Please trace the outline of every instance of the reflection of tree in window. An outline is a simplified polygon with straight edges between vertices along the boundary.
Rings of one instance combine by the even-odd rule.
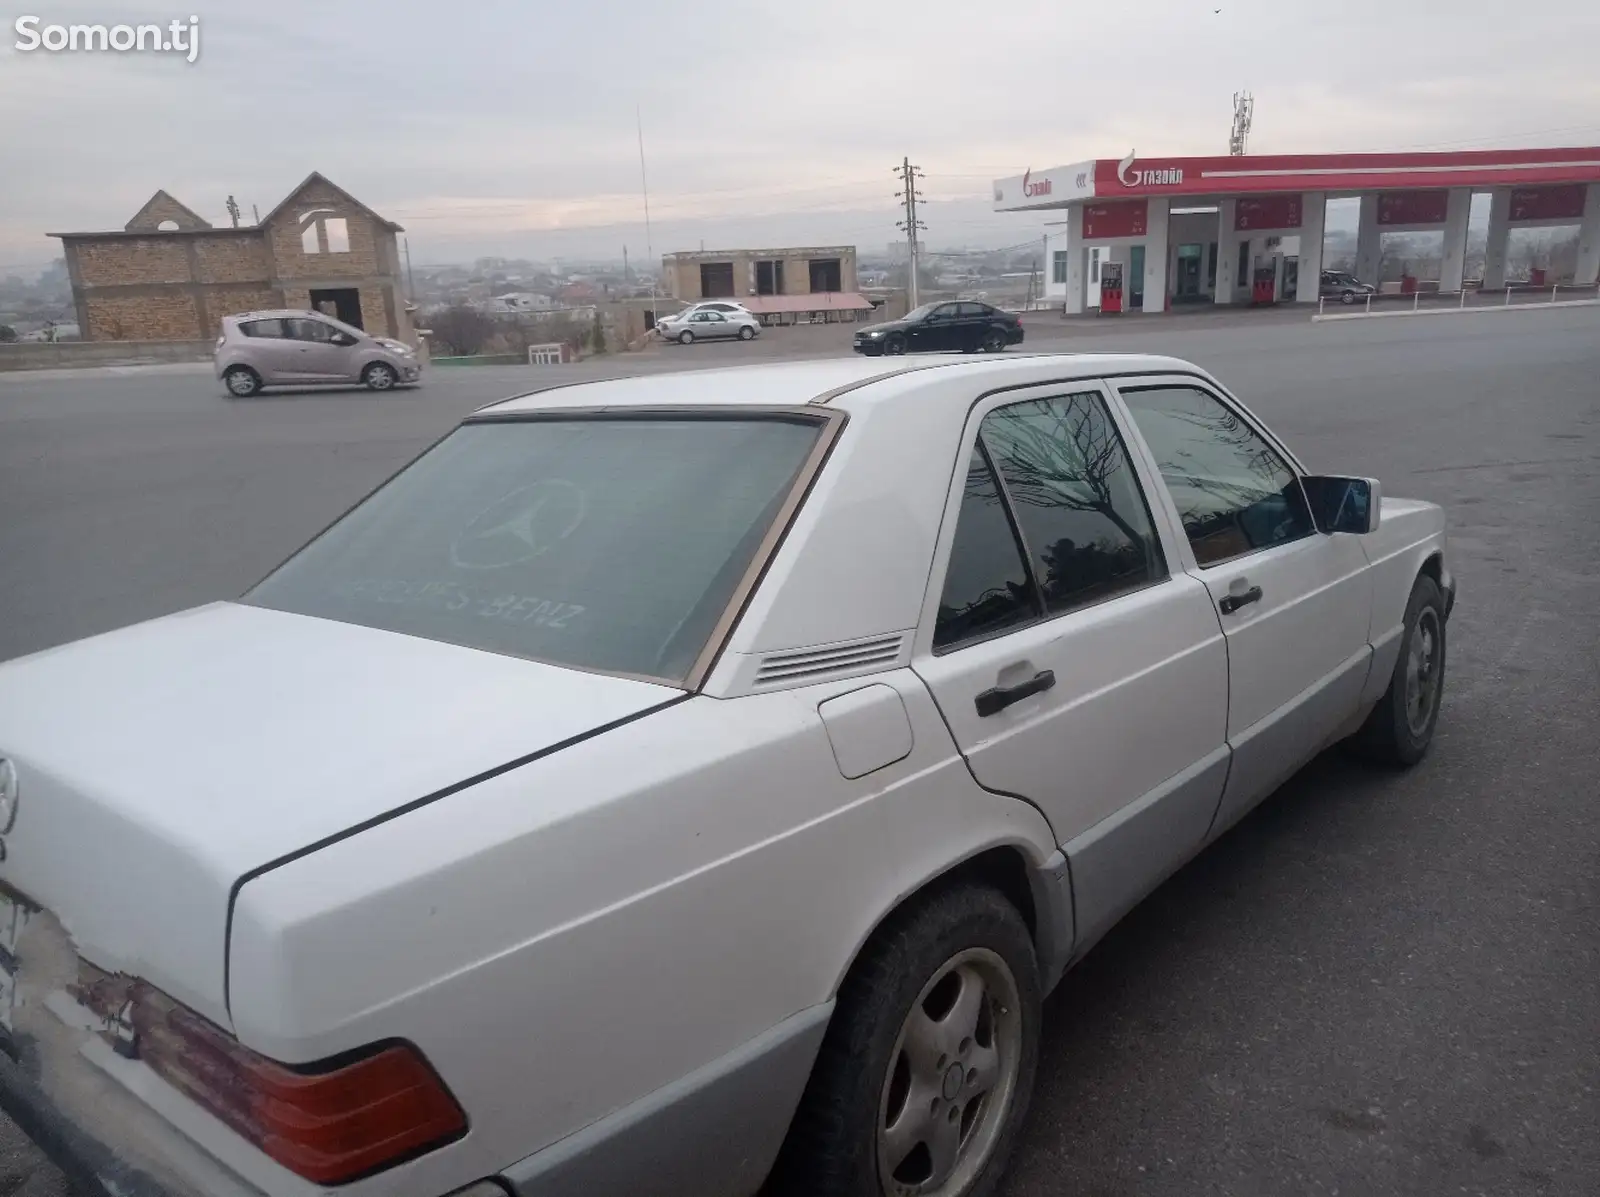
[[[1097,393],[1086,393],[1014,405],[994,412],[984,422],[982,434],[1005,483],[1042,584],[1047,608],[1054,613],[1140,586],[1165,574],[1165,565],[1147,508],[1122,443]]]
[[[971,456],[936,622],[934,645],[943,647],[1008,628],[1036,616],[1038,610],[1018,546],[992,473],[981,452],[976,447]]]
[[[1310,534],[1313,528],[1299,483],[1285,462],[1240,416],[1208,394],[1193,387],[1134,389],[1124,395],[1141,433],[1149,445],[1173,498],[1199,564],[1205,565]]]

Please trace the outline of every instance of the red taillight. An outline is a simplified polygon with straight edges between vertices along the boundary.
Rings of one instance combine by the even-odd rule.
[[[131,1021],[138,1056],[157,1074],[290,1171],[319,1184],[338,1184],[381,1169],[460,1136],[467,1130],[465,1116],[447,1089],[415,1048],[405,1043],[382,1045],[321,1065],[293,1069],[251,1051],[214,1025],[146,984],[101,976],[99,983],[79,988],[97,1009],[112,997],[124,1021]]]

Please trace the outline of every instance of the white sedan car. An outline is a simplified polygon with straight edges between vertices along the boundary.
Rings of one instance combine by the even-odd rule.
[[[663,338],[687,345],[697,340],[736,338],[749,341],[761,333],[761,325],[758,318],[740,305],[720,301],[712,304],[698,304],[657,322],[656,329]]]
[[[1374,759],[1409,766],[1427,752],[1440,708],[1452,583],[1439,507],[1380,495],[1371,479],[1315,476],[1212,377],[1179,360],[1139,356],[1042,356],[929,362],[827,361],[595,382],[513,399],[481,410],[245,595],[0,665],[0,1023],[0,1102],[90,1193],[164,1195],[740,1197],[761,1187],[806,1197],[988,1194],[1006,1163],[1030,1099],[1044,995],[1127,910],[1325,746],[1349,738]]]

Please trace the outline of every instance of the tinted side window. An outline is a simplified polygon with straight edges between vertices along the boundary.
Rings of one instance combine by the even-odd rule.
[[[279,339],[283,338],[282,321],[278,319],[265,319],[243,322],[239,326],[245,336],[256,338],[272,338]]]
[[[995,479],[981,451],[976,446],[971,456],[935,626],[934,647],[938,649],[1007,629],[1034,618],[1039,612],[1019,546],[1004,507]]]
[[[1012,405],[992,412],[984,420],[979,432],[1004,482],[1048,610],[1052,614],[1102,600],[1167,577],[1167,569],[1153,521],[1123,443],[1098,392],[1084,392]]]
[[[1123,396],[1143,437],[1148,444],[1174,500],[1199,565],[1204,566],[1309,535],[1315,531],[1300,483],[1286,462],[1259,434],[1214,396],[1196,387],[1178,386],[1123,391]]]
[[[974,319],[988,317],[991,310],[982,304],[965,302],[958,305],[959,317],[966,319]]]
[[[332,326],[318,320],[292,318],[284,320],[287,330],[287,336],[293,339],[305,341],[325,343],[332,340],[335,332]]]

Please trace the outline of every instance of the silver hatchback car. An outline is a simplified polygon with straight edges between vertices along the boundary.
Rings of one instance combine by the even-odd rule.
[[[234,397],[250,397],[266,386],[316,384],[359,383],[379,392],[420,380],[421,366],[412,347],[393,338],[377,337],[319,313],[295,310],[247,312],[223,317],[214,355],[216,374]]]

